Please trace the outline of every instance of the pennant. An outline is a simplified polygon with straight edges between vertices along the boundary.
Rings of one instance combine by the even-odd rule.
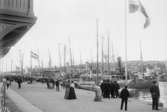
[[[31,58],[35,59],[39,59],[39,55],[38,54],[31,51],[30,54]]]

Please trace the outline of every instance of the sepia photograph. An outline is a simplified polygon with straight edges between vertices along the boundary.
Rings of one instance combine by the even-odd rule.
[[[0,112],[167,112],[167,54],[166,50],[167,46],[167,0],[0,0]]]

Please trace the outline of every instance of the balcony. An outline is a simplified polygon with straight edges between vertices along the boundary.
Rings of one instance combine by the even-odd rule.
[[[36,18],[34,15],[33,8],[33,0],[0,0],[0,57],[2,57],[6,54],[7,54],[11,47],[15,45],[23,36],[31,27],[35,24]]]

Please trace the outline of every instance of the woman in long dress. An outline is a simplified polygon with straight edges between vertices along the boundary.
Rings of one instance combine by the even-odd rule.
[[[69,99],[70,86],[70,81],[69,79],[66,83],[65,81],[65,94],[64,99]]]
[[[75,91],[74,87],[75,88],[74,82],[72,81],[71,85],[70,83],[70,88],[69,95],[68,99],[77,99]]]

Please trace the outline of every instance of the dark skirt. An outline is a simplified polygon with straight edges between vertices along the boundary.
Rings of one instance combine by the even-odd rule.
[[[77,98],[75,93],[75,89],[72,87],[70,87],[68,99],[76,99]]]
[[[66,87],[64,99],[68,99],[69,97],[70,88],[68,87]]]

